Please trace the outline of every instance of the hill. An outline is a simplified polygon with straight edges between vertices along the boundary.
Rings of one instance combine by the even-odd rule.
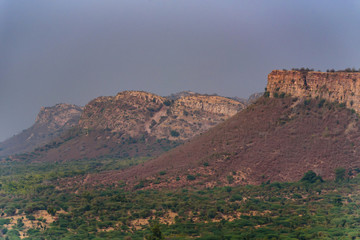
[[[37,116],[35,123],[31,127],[12,137],[0,143],[0,156],[5,156],[15,154],[23,153],[34,149],[56,138],[71,128],[77,125],[79,119],[82,112],[82,107],[70,104],[58,104],[51,107],[42,107],[40,111]]]
[[[106,181],[110,182],[114,179],[122,179],[132,182],[136,182],[140,179],[146,179],[152,187],[159,172],[168,172],[159,185],[172,186],[191,185],[195,183],[210,185],[223,184],[258,184],[268,181],[298,181],[306,171],[313,170],[325,178],[333,178],[335,169],[341,166],[352,172],[360,166],[359,157],[358,131],[359,127],[358,117],[354,112],[359,111],[358,104],[360,100],[357,86],[360,82],[360,73],[354,72],[327,72],[274,70],[268,76],[268,82],[265,97],[230,119],[191,141],[141,166],[135,167],[124,172],[109,174]],[[195,176],[196,180],[188,181],[187,176]]]
[[[87,180],[91,182],[113,183],[120,180],[125,180],[132,186],[141,182],[142,186],[151,188],[164,187],[179,187],[189,185],[201,185],[205,186],[258,184],[277,181],[283,182],[300,180],[306,171],[312,170],[325,179],[334,178],[335,169],[342,167],[352,174],[360,168],[360,138],[358,116],[354,111],[345,108],[343,104],[328,102],[322,99],[296,98],[282,96],[282,98],[261,98],[255,103],[231,118],[181,146],[141,165],[122,171],[109,172],[93,176]]]
[[[18,157],[18,159],[31,159],[37,161],[66,161],[78,159],[103,157],[126,158],[148,156],[155,156],[180,144],[198,134],[203,132],[234,115],[246,106],[237,101],[223,97],[202,95],[198,94],[185,96],[173,100],[150,93],[137,91],[124,91],[113,97],[100,97],[91,101],[85,106],[79,121],[78,125],[57,139],[25,156]]]

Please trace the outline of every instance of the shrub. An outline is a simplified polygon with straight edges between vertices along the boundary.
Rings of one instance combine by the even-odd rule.
[[[169,100],[165,100],[164,103],[165,106],[170,106],[172,102]]]
[[[56,209],[52,207],[48,207],[47,210],[48,213],[53,216],[56,214]]]
[[[207,217],[211,219],[215,218],[217,214],[217,211],[215,209],[211,209],[207,211]]]
[[[187,175],[187,180],[192,181],[196,179],[197,178],[193,175],[189,175],[191,174]]]
[[[138,184],[134,186],[134,190],[140,189],[144,187],[145,186],[144,181],[140,181],[139,184]]]
[[[318,105],[319,108],[323,107],[324,104],[326,100],[325,99],[321,99]]]
[[[17,227],[20,228],[24,226],[24,224],[21,218],[20,218],[18,219],[17,220]]]
[[[339,168],[335,169],[335,178],[336,182],[340,182],[344,180],[345,179],[345,175],[346,171],[344,168]]]
[[[238,194],[234,194],[229,200],[231,202],[237,201],[241,201],[243,199],[241,195],[237,193]]]
[[[0,218],[0,226],[5,225],[3,224],[8,224],[12,221],[10,219]]]
[[[32,215],[26,215],[26,217],[27,219],[32,221],[37,219]]]
[[[311,103],[311,99],[306,99],[304,102],[305,107],[306,106],[310,104]]]
[[[178,137],[180,134],[180,133],[174,130],[171,130],[170,135],[174,137]]]
[[[144,238],[147,240],[159,240],[164,239],[164,237],[160,229],[160,227],[158,223],[155,223],[155,224],[151,226],[150,231],[151,231],[151,235],[148,235]]]
[[[311,170],[307,172],[306,172],[301,180],[302,182],[313,183],[317,182],[318,181],[323,182],[323,178],[322,180],[321,176],[317,176],[316,173]]]
[[[227,178],[228,183],[231,184],[234,182],[234,177],[232,175],[228,175]]]
[[[344,103],[340,103],[339,106],[341,108],[345,108],[346,106],[346,104]]]

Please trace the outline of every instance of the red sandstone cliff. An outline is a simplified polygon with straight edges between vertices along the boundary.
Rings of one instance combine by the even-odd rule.
[[[360,112],[360,73],[356,72],[331,72],[299,71],[273,70],[268,76],[267,90],[270,94],[270,98],[277,94],[285,93],[295,97],[319,97],[334,102],[345,103],[348,108],[352,108],[358,112]]]

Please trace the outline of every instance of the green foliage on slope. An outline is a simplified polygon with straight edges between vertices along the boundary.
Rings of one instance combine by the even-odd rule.
[[[172,190],[149,190],[127,191],[124,187],[106,186],[95,188],[82,189],[75,192],[58,185],[59,181],[89,173],[124,167],[142,162],[145,159],[129,160],[104,159],[95,161],[90,160],[57,164],[29,164],[25,166],[19,163],[2,163],[0,179],[1,184],[0,195],[0,237],[16,239],[23,233],[29,239],[142,239],[146,237],[150,239],[228,239],[355,239],[359,237],[360,213],[360,178],[356,177],[348,181],[323,181],[311,172],[305,174],[303,180],[295,183],[274,183],[258,186],[218,187],[206,189],[195,188]],[[46,210],[50,215],[54,215],[54,223],[46,223],[46,227],[40,227],[44,219],[37,219],[33,216],[41,210]],[[40,226],[28,229],[23,221],[28,219]],[[21,218],[16,216],[26,216]]]

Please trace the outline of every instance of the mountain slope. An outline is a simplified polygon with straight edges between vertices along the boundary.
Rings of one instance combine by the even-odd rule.
[[[30,151],[52,140],[59,136],[66,131],[77,124],[79,119],[82,112],[82,108],[78,106],[69,104],[58,104],[52,107],[42,107],[37,117],[35,123],[31,127],[12,137],[0,143],[0,156],[4,156],[13,154],[17,154],[25,152]]]
[[[177,187],[186,185],[203,184],[210,186],[221,184],[258,184],[268,181],[298,181],[306,171],[312,170],[326,178],[333,178],[335,168],[343,167],[350,171],[360,167],[360,137],[358,116],[351,111],[335,104],[313,99],[300,99],[287,97],[285,98],[262,98],[243,111],[200,136],[194,138],[185,144],[139,166],[119,172],[110,172],[92,176],[91,182],[98,182],[109,183],[121,180],[125,180],[131,185],[143,180],[151,187]],[[160,172],[167,173],[159,176]]]
[[[124,91],[113,97],[100,97],[93,100],[86,105],[79,121],[78,126],[55,141],[36,151],[30,158],[41,161],[66,161],[76,159],[106,157],[124,158],[146,156],[155,156],[172,148],[232,116],[245,107],[245,105],[237,101],[223,97],[202,95],[197,94],[182,97],[176,100],[172,100],[149,93],[137,91]]]

